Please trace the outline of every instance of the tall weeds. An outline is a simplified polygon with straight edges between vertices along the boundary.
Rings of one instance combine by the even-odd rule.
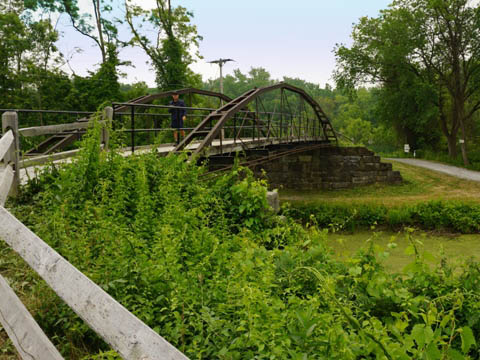
[[[365,358],[422,359],[479,359],[475,337],[480,336],[479,265],[473,261],[458,274],[443,263],[432,272],[417,257],[401,276],[389,274],[377,260],[372,248],[344,262],[334,260],[326,244],[327,234],[314,225],[303,227],[289,217],[280,217],[270,212],[266,202],[266,184],[253,178],[248,170],[238,168],[209,183],[200,179],[205,169],[187,161],[183,154],[160,157],[154,152],[124,158],[118,151],[102,152],[98,144],[99,130],[98,124],[84,140],[82,153],[73,163],[47,170],[37,181],[24,189],[24,194],[14,209],[18,217],[84,273],[155,330],[192,359],[361,359]],[[75,358],[108,359],[117,356],[42,283],[36,285],[37,303],[37,319],[65,356]]]

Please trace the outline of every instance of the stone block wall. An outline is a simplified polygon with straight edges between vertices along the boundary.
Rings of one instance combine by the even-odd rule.
[[[350,188],[363,185],[378,183],[398,184],[402,182],[402,177],[398,171],[392,171],[392,165],[388,163],[382,163],[379,156],[363,147],[330,147],[311,150],[307,152],[288,155],[257,166],[254,171],[257,176],[266,176],[272,188],[301,189],[305,190],[318,189],[333,189]]]

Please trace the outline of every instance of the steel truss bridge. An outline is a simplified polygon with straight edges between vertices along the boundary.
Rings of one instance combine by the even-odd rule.
[[[142,96],[124,103],[113,103],[113,109],[104,119],[111,120],[113,129],[124,133],[125,153],[140,152],[155,145],[159,153],[164,154],[186,151],[192,157],[201,158],[210,157],[221,164],[233,163],[232,159],[236,153],[249,154],[263,154],[266,160],[275,158],[291,150],[296,152],[320,146],[338,146],[337,134],[334,130],[328,118],[317,102],[302,89],[286,83],[279,83],[271,86],[249,89],[234,100],[220,93],[192,88],[183,89]],[[26,110],[9,110],[17,112],[19,120],[19,137],[22,144],[20,167],[26,167],[72,156],[76,151],[74,143],[82,137],[90,126],[93,113],[76,111]],[[176,92],[186,101],[187,118],[183,129],[187,136],[173,143],[172,132],[169,110],[176,107],[167,105],[170,96]],[[28,126],[38,124],[39,117],[43,122],[39,126]],[[24,148],[30,143],[35,144],[29,148]],[[105,144],[108,137],[102,140]]]
[[[184,128],[187,134],[181,141],[174,145],[159,147],[159,152],[171,152],[188,151],[192,157],[201,155],[208,156],[227,156],[240,151],[249,152],[274,145],[283,145],[298,150],[300,143],[306,149],[320,145],[338,145],[337,136],[328,118],[316,101],[302,89],[285,83],[281,83],[267,87],[250,89],[235,99],[231,99],[219,93],[195,89],[183,89],[176,92],[185,95],[190,106],[186,108],[191,118],[200,118],[200,121],[193,121],[194,126]],[[172,95],[173,91],[138,98],[128,103],[114,103],[114,118],[119,118],[124,120],[115,120],[115,123],[123,123],[126,129],[126,122],[130,122],[130,144],[134,144],[136,132],[150,132],[169,131],[173,129],[156,127],[140,129],[135,128],[136,118],[143,116],[152,116],[152,110],[159,110],[168,106],[145,104],[153,100]],[[203,95],[221,100],[219,108],[192,107],[192,94]]]

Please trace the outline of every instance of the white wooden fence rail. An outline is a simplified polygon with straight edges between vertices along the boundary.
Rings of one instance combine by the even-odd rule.
[[[3,206],[8,196],[16,194],[19,182],[19,149],[18,126],[18,115],[14,112],[7,112],[2,115],[2,135],[0,139],[0,205]]]
[[[40,328],[18,297],[17,297],[4,278],[0,275],[0,322],[20,355],[24,359],[46,359],[59,360],[63,359],[60,354]]]
[[[8,130],[0,139],[0,161],[2,161],[9,152],[13,144],[14,140],[14,136],[12,130]]]
[[[7,242],[46,282],[88,325],[125,359],[138,360],[173,360],[188,359],[182,353],[151,329],[61,256],[0,205],[0,238]]]
[[[14,159],[14,146],[15,140],[13,132],[10,128],[0,139],[0,206],[3,206],[5,203],[14,183],[15,178],[15,174],[11,164]]]
[[[0,206],[3,206],[5,203],[11,190],[12,186],[14,182],[15,175],[11,165],[10,164],[1,169],[0,167]]]
[[[49,125],[33,127],[23,128],[19,129],[19,133],[23,136],[27,137],[43,135],[61,133],[66,131],[79,130],[83,130],[92,127],[93,123],[90,121],[86,121],[84,122],[78,122],[63,124],[53,125]]]

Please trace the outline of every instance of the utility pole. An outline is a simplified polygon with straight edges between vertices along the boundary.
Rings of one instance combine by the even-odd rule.
[[[220,69],[220,93],[223,94],[223,66],[226,62],[235,61],[232,59],[224,59],[220,58],[220,59],[208,62],[214,64],[218,64]],[[222,141],[225,137],[224,130],[223,127],[220,133],[220,143],[222,143]],[[220,99],[221,108],[223,105],[223,99]]]
[[[212,61],[211,61],[208,63],[218,64],[220,69],[220,93],[224,94],[223,93],[223,66],[226,62],[235,61],[232,59],[221,59],[220,57],[220,59]]]

